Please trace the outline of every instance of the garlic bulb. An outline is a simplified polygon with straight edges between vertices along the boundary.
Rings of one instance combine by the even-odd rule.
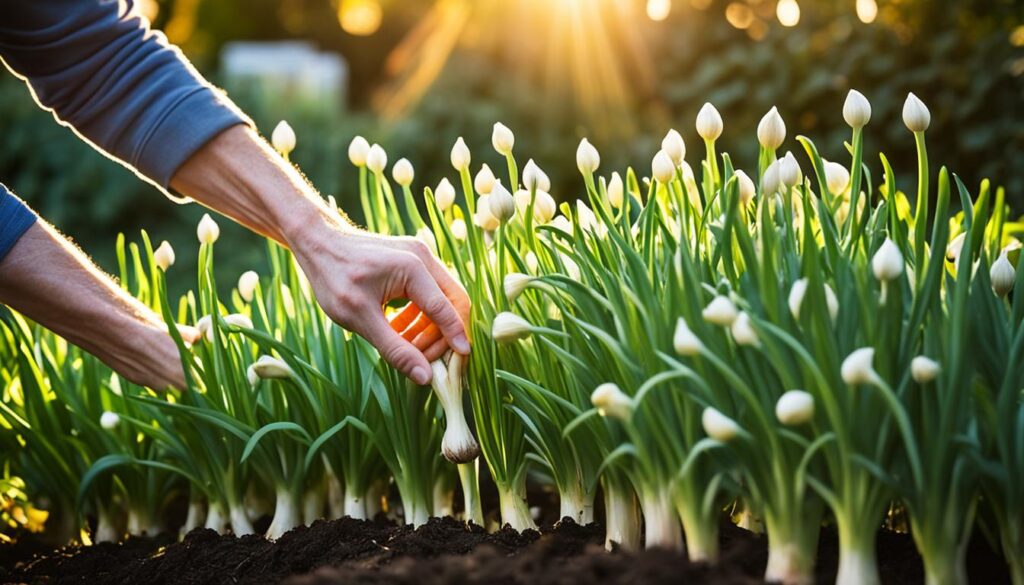
[[[443,409],[446,425],[442,441],[442,453],[447,460],[457,464],[467,463],[477,458],[480,453],[479,446],[470,429],[463,409],[462,392],[462,383],[464,356],[455,352],[448,352],[444,357],[431,363],[432,375],[431,386]]]

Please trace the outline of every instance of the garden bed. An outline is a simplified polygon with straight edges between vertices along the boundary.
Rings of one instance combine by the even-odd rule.
[[[257,536],[237,538],[202,529],[191,532],[181,543],[168,536],[131,539],[125,543],[46,550],[30,540],[0,548],[0,581],[5,583],[94,584],[246,584],[331,585],[345,583],[415,583],[421,585],[440,583],[648,583],[760,583],[767,557],[766,539],[722,521],[722,562],[713,567],[688,562],[683,555],[661,550],[607,553],[603,548],[603,529],[598,523],[580,527],[568,519],[554,527],[520,533],[507,528],[491,534],[448,518],[436,519],[417,529],[380,520],[375,522],[346,519],[316,522],[312,526],[296,528],[274,543]],[[882,583],[907,584],[924,583],[920,561],[910,536],[881,531],[877,543]],[[972,583],[996,584],[1009,582],[1004,563],[980,535],[976,535],[968,552],[968,571]],[[825,528],[819,547],[817,578],[822,583],[834,581],[838,557],[836,533]]]

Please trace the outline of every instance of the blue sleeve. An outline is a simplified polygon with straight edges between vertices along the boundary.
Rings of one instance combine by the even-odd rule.
[[[12,194],[4,185],[0,183],[0,260],[2,260],[14,246],[20,238],[35,222],[37,216],[19,199]]]
[[[169,44],[162,33],[150,30],[147,21],[139,15],[131,0],[0,0],[0,58],[10,70],[27,81],[38,103],[81,136],[165,190],[175,172],[194,152],[227,127],[249,122],[223,94],[205,81],[175,46]]]

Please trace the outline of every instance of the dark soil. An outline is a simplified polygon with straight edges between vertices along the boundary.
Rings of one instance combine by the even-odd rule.
[[[126,543],[44,550],[27,539],[15,545],[0,546],[0,583],[103,584],[251,584],[324,585],[392,583],[422,585],[461,583],[534,585],[586,583],[758,584],[767,556],[765,539],[723,521],[721,562],[714,566],[689,563],[682,555],[662,550],[606,553],[603,548],[603,529],[598,523],[580,527],[567,519],[556,527],[520,533],[507,528],[492,534],[449,518],[433,520],[416,530],[382,521],[334,520],[295,529],[273,543],[256,536],[237,538],[202,529],[193,531],[180,543],[169,537],[130,540]],[[919,559],[908,535],[880,532],[877,545],[883,582],[904,585],[924,582]],[[974,539],[968,555],[972,583],[997,584],[1009,582],[1003,560],[979,536]],[[836,533],[827,529],[822,534],[819,552],[818,582],[833,582],[838,556]]]

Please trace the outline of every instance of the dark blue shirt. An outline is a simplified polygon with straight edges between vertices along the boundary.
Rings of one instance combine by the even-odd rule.
[[[176,170],[197,150],[224,129],[248,121],[229,100],[200,76],[176,47],[169,44],[161,32],[151,31],[146,20],[140,16],[130,0],[0,0],[0,59],[9,70],[26,81],[37,102],[78,135],[165,191]],[[35,220],[35,214],[0,184],[0,260]]]

